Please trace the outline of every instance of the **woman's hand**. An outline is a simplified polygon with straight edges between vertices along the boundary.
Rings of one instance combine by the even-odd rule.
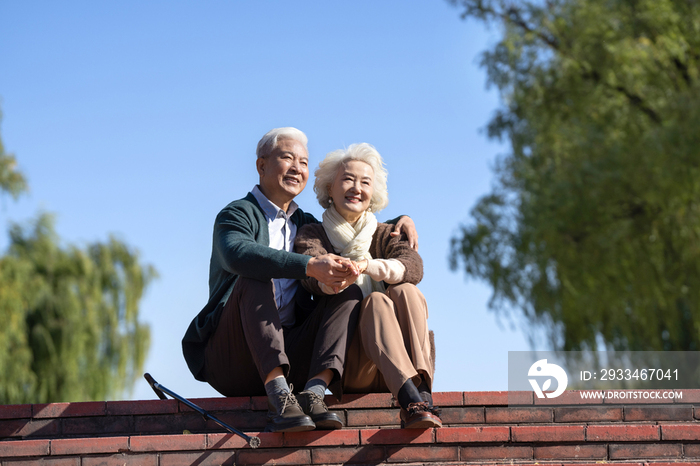
[[[355,263],[356,266],[359,274],[362,274],[366,272],[369,263],[367,259],[363,260]]]

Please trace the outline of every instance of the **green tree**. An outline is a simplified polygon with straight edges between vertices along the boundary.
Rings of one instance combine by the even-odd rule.
[[[115,398],[131,387],[141,372],[150,340],[149,327],[138,320],[139,302],[150,281],[157,276],[153,266],[139,264],[137,251],[112,236],[106,243],[92,243],[83,248],[71,245],[63,246],[54,229],[52,216],[44,213],[28,226],[11,225],[9,249],[0,258],[0,404],[95,400]],[[14,157],[6,154],[0,140],[0,192],[5,191],[16,197],[26,189],[26,182],[17,168]]]
[[[15,199],[27,189],[27,184],[25,179],[17,167],[16,159],[13,154],[9,154],[5,152],[4,145],[0,137],[0,194],[4,191],[12,195]],[[2,119],[2,112],[0,112],[0,122]]]
[[[464,269],[468,275],[488,282],[494,291],[489,306],[498,311],[522,313],[534,327],[547,329],[553,349],[700,350],[700,41],[700,3],[690,0],[550,0],[520,3],[504,0],[451,0],[463,9],[464,15],[500,26],[502,34],[497,44],[481,57],[490,83],[498,87],[503,104],[488,125],[488,136],[509,142],[510,150],[496,164],[497,180],[492,192],[481,198],[471,212],[471,219],[452,239],[451,267]]]

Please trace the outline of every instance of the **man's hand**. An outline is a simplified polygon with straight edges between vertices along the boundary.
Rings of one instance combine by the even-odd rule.
[[[357,266],[353,261],[334,254],[327,254],[311,258],[307,265],[306,274],[310,277],[315,278],[320,282],[333,289],[337,292],[355,281],[359,273]]]
[[[394,230],[389,234],[392,236],[400,236],[402,232],[406,234],[408,242],[410,247],[416,251],[418,251],[418,234],[413,221],[410,217],[403,215],[399,220],[395,226]]]

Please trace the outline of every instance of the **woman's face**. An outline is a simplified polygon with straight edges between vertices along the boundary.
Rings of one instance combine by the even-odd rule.
[[[373,194],[374,174],[372,167],[367,163],[360,161],[352,160],[341,166],[329,190],[330,195],[336,210],[344,219],[350,223],[355,223],[369,206]]]

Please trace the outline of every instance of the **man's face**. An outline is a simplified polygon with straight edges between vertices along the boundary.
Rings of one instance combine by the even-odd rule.
[[[266,157],[257,159],[257,167],[260,178],[260,186],[267,198],[279,207],[284,208],[295,197],[302,192],[305,187],[309,177],[308,162],[308,155],[302,143],[293,139],[278,139],[277,147]]]

